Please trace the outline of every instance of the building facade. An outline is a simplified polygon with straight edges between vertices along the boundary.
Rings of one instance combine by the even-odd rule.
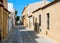
[[[50,39],[55,40],[56,42],[60,43],[60,37],[59,36],[60,36],[60,24],[59,24],[60,23],[60,19],[59,18],[60,18],[60,10],[59,9],[60,9],[60,0],[53,0],[53,1],[47,4],[45,4],[47,2],[44,0],[44,3],[42,7],[41,4],[35,4],[35,6],[34,6],[34,4],[30,4],[28,7],[26,7],[26,9],[24,10],[24,12],[26,16],[22,16],[25,17],[26,20],[27,20],[28,23],[28,27],[31,28],[31,26],[33,26],[32,28],[34,29],[35,32],[39,33],[40,35],[42,35],[42,36],[50,38]],[[37,8],[40,5],[40,8]],[[26,21],[24,21],[26,23]],[[37,7],[36,6],[37,5]],[[25,24],[25,25],[27,25]],[[29,6],[30,6],[30,7]],[[36,7],[36,8],[35,7]],[[37,9],[36,9],[37,8]]]
[[[0,0],[0,41],[6,38],[8,34],[8,22],[7,24],[8,20],[8,16],[10,12],[7,10],[7,6],[8,8],[6,1],[7,3],[7,0],[3,1],[5,0]],[[4,5],[5,3],[5,7]]]
[[[36,10],[32,12],[34,16],[35,14],[37,17],[37,13],[38,15],[37,20],[38,18],[37,22],[39,25],[39,29],[36,31],[40,33],[39,34],[45,37],[47,37],[54,40],[59,43],[60,43],[60,37],[59,39],[60,33],[59,29],[60,31],[60,23],[59,25],[60,21],[59,19],[60,17],[60,9],[59,11],[60,7],[60,0],[55,0],[50,3],[40,8],[39,8]]]
[[[24,7],[24,9],[22,13],[22,18],[23,26],[25,26],[26,28],[27,24],[26,26],[27,22],[26,13],[26,7]]]
[[[15,28],[15,19],[16,15],[15,14],[15,10],[13,4],[14,3],[8,3],[8,9],[11,13],[9,15],[8,22],[8,26],[10,32],[14,26]]]
[[[24,8],[23,13],[22,13],[24,25],[30,29],[34,29],[35,27],[34,28],[34,23],[35,15],[32,14],[33,11],[43,6],[44,6],[50,2],[48,1],[47,0],[45,5],[44,1],[39,1],[41,2],[37,2],[30,4]],[[40,4],[41,4],[41,5],[40,6]],[[37,6],[37,7],[36,8],[36,6]],[[36,15],[36,17],[37,17],[37,16]]]

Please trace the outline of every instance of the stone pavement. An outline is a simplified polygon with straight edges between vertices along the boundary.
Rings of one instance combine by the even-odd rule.
[[[38,37],[34,31],[33,30],[29,30],[25,28],[22,26],[15,26],[17,27],[13,28],[12,32],[10,32],[7,38],[0,43],[54,43],[54,42],[43,37]]]
[[[35,40],[39,43],[58,43],[54,40],[50,39],[46,37],[40,37],[36,39]]]

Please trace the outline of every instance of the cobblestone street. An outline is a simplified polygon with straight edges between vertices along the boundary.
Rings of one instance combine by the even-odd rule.
[[[55,43],[49,40],[44,38],[45,37],[40,37],[40,38],[36,35],[34,31],[30,30],[28,30],[24,28],[21,26],[15,26],[17,27],[13,28],[12,32],[10,32],[7,38],[0,43]]]

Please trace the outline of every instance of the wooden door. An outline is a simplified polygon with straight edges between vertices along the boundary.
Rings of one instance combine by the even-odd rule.
[[[37,31],[37,18],[35,18],[35,24],[34,29],[36,33]]]

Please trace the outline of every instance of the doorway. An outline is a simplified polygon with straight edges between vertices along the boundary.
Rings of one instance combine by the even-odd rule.
[[[36,33],[37,31],[37,18],[35,18],[35,24],[34,29]]]
[[[39,33],[39,23],[37,23],[37,18],[35,18],[35,24],[34,29],[36,33]]]
[[[29,28],[32,28],[33,22],[33,17],[29,17]]]

